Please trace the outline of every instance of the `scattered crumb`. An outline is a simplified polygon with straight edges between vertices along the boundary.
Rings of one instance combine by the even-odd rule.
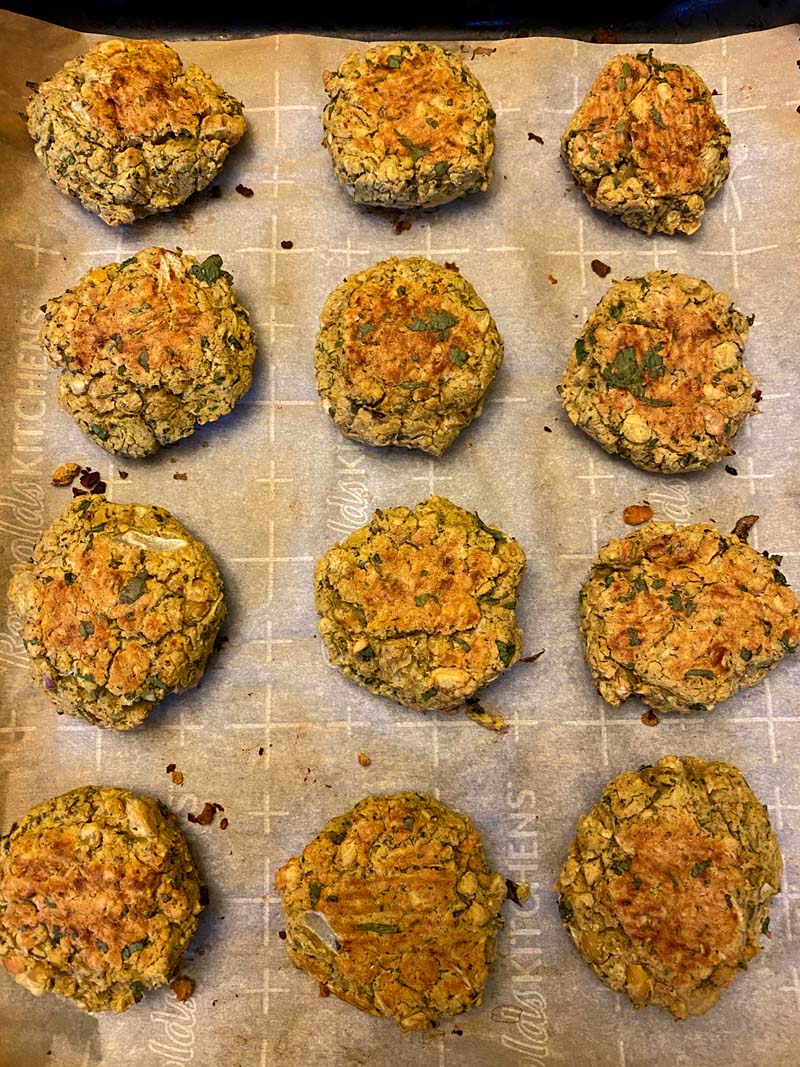
[[[51,474],[51,485],[61,487],[70,485],[82,469],[80,463],[70,462],[61,465]]]
[[[516,883],[510,879],[506,879],[507,897],[516,905],[521,906],[530,896],[531,891],[530,884],[526,882]]]
[[[756,404],[762,399],[762,389],[757,389],[751,394]]]
[[[454,1027],[451,1032],[453,1035],[458,1036],[462,1036],[463,1034],[463,1030],[459,1028]]]
[[[489,56],[498,50],[494,47],[479,46],[473,49],[471,57],[473,61],[478,56]]]
[[[712,97],[720,95],[719,91],[715,89],[713,89],[710,94]]]
[[[358,752],[357,757],[358,763],[363,767],[369,767],[372,762],[371,758],[364,752]]]
[[[411,221],[406,219],[398,219],[393,226],[395,234],[399,235],[411,228]]]
[[[46,303],[42,305],[40,305],[40,310],[41,312],[45,312],[47,307]]]
[[[178,976],[170,982],[170,988],[174,991],[177,1001],[182,1003],[188,999],[192,994],[194,990],[194,981],[190,978],[186,976]]]
[[[190,822],[205,826],[211,824],[215,816],[217,808],[216,805],[210,802],[206,802],[202,810],[199,814],[188,813],[187,817]]]
[[[592,270],[598,277],[603,278],[607,277],[611,270],[611,267],[598,259],[593,259],[590,265]]]
[[[729,474],[733,476],[738,476],[738,470],[734,467],[730,465],[726,465],[724,469]]]
[[[623,515],[623,520],[625,524],[634,526],[642,524],[650,520],[653,516],[653,509],[646,500],[642,504],[636,505],[630,505],[624,508]]]
[[[264,752],[264,750],[263,746],[260,746],[258,749],[258,754],[259,756],[263,756]]]
[[[504,732],[508,730],[508,725],[500,714],[493,714],[488,711],[474,698],[469,698],[466,703],[466,709],[465,713],[468,718],[479,725],[496,732]]]
[[[201,447],[206,448],[210,447],[209,446],[209,442],[207,441],[202,441],[201,443]]]
[[[449,269],[457,273],[461,273],[460,272],[459,268],[455,262],[445,261],[444,266],[447,269]]]
[[[739,518],[732,531],[733,535],[737,536],[742,542],[747,542],[751,530],[759,518],[757,515],[746,515]]]
[[[227,817],[223,817],[220,821],[219,828],[224,831],[228,828],[229,824]]]
[[[278,937],[282,940],[286,940],[287,936],[286,930],[283,929],[278,932]]]
[[[546,425],[543,427],[544,431],[544,432],[551,433],[552,433],[552,429],[548,426]]]
[[[547,277],[548,281],[553,285],[558,284],[558,279],[553,276],[552,274],[548,274]]]
[[[172,464],[176,464],[177,462],[177,458],[171,456],[169,462]]]
[[[126,480],[130,473],[124,470],[118,470],[118,475],[121,480]]]
[[[651,727],[657,726],[660,722],[658,715],[653,710],[648,708],[641,716],[641,720],[644,725]]]
[[[176,769],[171,772],[171,779],[174,784],[179,786],[183,784],[184,780],[184,776],[181,771]]]
[[[176,767],[176,763],[169,763],[166,768],[166,772],[167,774],[171,774],[175,771]]]
[[[520,658],[519,663],[532,663],[538,660],[544,653],[546,649],[543,649],[538,652],[534,654],[524,657]]]
[[[293,241],[289,240],[282,240],[280,243],[282,249],[289,250],[293,248]]]
[[[254,191],[250,188],[241,184],[239,184],[235,187],[237,192],[241,195],[246,198],[250,198],[254,196]]]
[[[319,996],[323,998],[330,996],[330,991],[326,985],[322,983],[319,983]]]
[[[527,137],[529,141],[534,141],[542,146],[545,143],[542,137],[534,133],[529,131]]]
[[[616,33],[611,28],[607,29],[599,26],[594,32],[590,39],[591,43],[612,44],[618,43],[618,39]]]
[[[186,481],[188,478],[187,472],[175,472],[173,475],[173,479],[176,480]]]

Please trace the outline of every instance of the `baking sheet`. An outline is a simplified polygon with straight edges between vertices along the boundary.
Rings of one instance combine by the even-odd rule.
[[[29,686],[25,658],[5,599],[0,606],[0,828],[36,802],[84,783],[121,785],[163,798],[178,814],[211,889],[211,902],[182,970],[196,980],[195,996],[181,1005],[164,989],[121,1017],[87,1015],[52,997],[36,1000],[7,978],[0,979],[0,1067],[301,1064],[431,1067],[542,1064],[642,1067],[657,1062],[705,1067],[794,1065],[800,1036],[800,712],[796,698],[800,659],[784,663],[762,683],[706,715],[667,716],[656,729],[642,725],[640,702],[613,711],[598,699],[581,656],[576,597],[594,549],[624,532],[622,506],[648,499],[659,519],[715,521],[726,530],[745,512],[761,515],[750,543],[782,554],[789,582],[799,587],[797,295],[800,285],[799,27],[656,50],[663,59],[694,64],[711,88],[733,134],[732,175],[694,237],[646,237],[590,210],[558,159],[558,135],[598,68],[621,48],[550,39],[503,41],[471,62],[498,112],[495,180],[489,193],[417,218],[400,234],[385,217],[356,208],[334,179],[320,142],[321,69],[338,64],[349,42],[300,36],[178,44],[183,60],[198,62],[244,103],[250,131],[221,174],[222,198],[199,197],[173,215],[114,231],[57,192],[37,162],[21,120],[26,81],[44,79],[93,38],[15,15],[0,16],[2,215],[0,330],[3,393],[0,417],[0,582],[28,555],[39,532],[68,502],[70,490],[50,488],[48,475],[61,461],[76,460],[103,472],[111,499],[165,505],[211,548],[224,573],[230,605],[226,642],[199,689],[170,700],[136,731],[118,735],[60,716]],[[770,808],[786,861],[785,889],[773,906],[772,941],[707,1017],[678,1024],[658,1009],[637,1012],[590,974],[560,926],[552,886],[578,818],[614,774],[673,752],[732,761]],[[404,1036],[389,1022],[371,1018],[318,991],[285,957],[273,872],[327,821],[372,791],[427,790],[474,817],[495,867],[533,887],[524,910],[510,906],[483,1006],[428,1033]],[[506,735],[495,735],[466,720],[404,710],[355,687],[328,666],[315,629],[311,561],[380,507],[413,502],[439,492],[516,536],[529,557],[519,605],[527,654],[546,649],[536,664],[520,664],[487,691],[485,703],[510,721]],[[114,459],[88,441],[55,402],[55,380],[36,344],[42,304],[93,265],[113,261],[151,244],[222,255],[259,335],[256,383],[234,414],[148,461]],[[651,475],[606,455],[567,421],[554,394],[571,342],[610,280],[658,267],[701,275],[755,316],[746,358],[763,392],[761,411],[739,434],[731,466],[681,478]],[[483,415],[441,459],[347,443],[318,408],[311,366],[317,317],[325,296],[346,274],[394,253],[455,261],[488,303],[506,340],[506,359]],[[192,826],[185,817],[209,800],[223,804],[230,828]],[[594,257],[613,268],[605,282],[589,269]],[[164,771],[171,762],[185,774],[179,788]]]

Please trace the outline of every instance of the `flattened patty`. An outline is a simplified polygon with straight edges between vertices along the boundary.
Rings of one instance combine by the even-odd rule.
[[[559,391],[570,420],[609,452],[619,454],[643,469],[667,473],[703,469],[730,454],[732,442],[746,416],[754,410],[753,379],[741,359],[749,332],[749,320],[734,308],[728,296],[711,288],[706,282],[684,275],[654,270],[643,277],[614,282],[587,321],[567,363]]]
[[[199,875],[178,824],[163,804],[122,789],[86,786],[35,806],[0,841],[0,962],[18,983],[37,996],[49,991],[71,999],[86,1011],[123,1011],[142,999],[145,990],[168,983],[195,929],[202,909]]]
[[[142,457],[193,433],[197,427],[226,415],[250,387],[256,347],[247,312],[237,301],[230,274],[221,269],[221,256],[211,255],[201,264],[192,256],[152,246],[123,261],[90,270],[73,288],[47,302],[40,341],[51,364],[62,371],[58,387],[59,403],[97,443],[110,452]]]
[[[480,839],[469,817],[453,811],[426,794],[406,793],[365,798],[351,811],[330,821],[298,857],[291,858],[276,874],[276,886],[282,897],[287,930],[286,949],[293,964],[311,975],[337,997],[373,1015],[392,1017],[404,1031],[425,1029],[438,1018],[455,1015],[479,1004],[494,954],[496,934],[502,923],[499,911],[507,893],[505,879],[487,866]]]
[[[324,87],[330,99],[323,112],[324,144],[330,149],[336,176],[353,191],[355,202],[399,208],[440,205],[466,195],[487,189],[492,177],[495,114],[481,85],[460,58],[430,44],[396,42],[367,50],[362,60],[358,52],[349,53],[336,71],[323,73]]]
[[[647,232],[694,233],[700,225],[707,201],[714,196],[728,176],[730,132],[714,107],[708,88],[693,68],[660,61],[650,53],[616,56],[598,75],[562,136],[561,155],[592,206],[620,217],[624,224]]]
[[[484,524],[477,515],[466,512],[445,498],[432,496],[412,510],[403,506],[376,511],[370,523],[327,551],[316,564],[314,575],[319,628],[331,661],[349,678],[412,709],[451,711],[505,671],[519,658],[522,638],[515,616],[516,598],[525,563],[524,553],[513,538]]]
[[[315,356],[316,383],[325,409],[344,434],[372,445],[396,445],[440,455],[482,410],[485,395],[503,360],[503,342],[490,313],[469,282],[458,273],[419,256],[406,259],[391,258],[349,277],[330,294],[323,309]]]
[[[769,899],[780,890],[782,859],[767,813],[738,770],[724,762],[667,756],[655,766],[622,773],[607,785],[597,805],[578,821],[578,831],[556,885],[562,921],[582,956],[598,977],[614,990],[625,992],[636,1007],[652,1004],[666,1008],[677,1019],[704,1014],[719,1000],[720,992],[760,950],[758,935],[769,931]]]
[[[724,534],[708,523],[679,526],[666,522],[652,522],[623,539],[610,541],[597,555],[581,592],[581,629],[590,670],[603,698],[615,707],[633,694],[658,711],[712,710],[717,703],[758,682],[800,641],[800,604],[778,568],[780,558],[758,553],[733,534]]]
[[[36,153],[52,182],[112,227],[176,207],[211,181],[219,172],[231,148],[240,140],[246,128],[241,103],[226,93],[197,66],[184,67],[173,48],[158,40],[110,40],[99,43],[83,55],[67,62],[53,77],[37,86],[27,106],[28,127]]]
[[[13,573],[8,597],[21,622],[21,634],[31,661],[33,678],[58,709],[103,727],[126,730],[141,723],[154,705],[172,691],[179,692],[198,684],[226,611],[221,576],[209,552],[164,509],[148,505],[111,503],[98,494],[77,498],[38,540],[31,562]]]

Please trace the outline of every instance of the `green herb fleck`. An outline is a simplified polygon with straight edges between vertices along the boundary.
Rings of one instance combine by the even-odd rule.
[[[365,930],[377,933],[382,935],[387,934],[399,933],[400,929],[397,924],[385,923],[364,923],[355,925],[357,929]]]
[[[641,641],[638,633],[635,628],[629,627],[627,630],[628,640],[631,647],[640,645]]]
[[[414,817],[411,815],[404,817],[404,825],[407,830],[411,831],[414,826]]]
[[[429,688],[424,691],[421,695],[421,699],[424,701],[428,701],[437,695],[437,690],[434,688]]]
[[[762,921],[761,932],[766,935],[769,931],[770,917],[768,916]]]
[[[666,583],[665,579],[657,578],[652,580],[652,588],[657,589],[663,588]]]
[[[78,629],[81,637],[85,638],[92,635],[94,632],[94,627],[92,623],[83,619],[79,624]]]
[[[367,322],[360,324],[357,329],[357,337],[362,338],[375,330],[374,324]]]
[[[397,54],[393,54],[388,56],[386,60],[386,64],[389,68],[396,69],[400,66],[403,60],[402,56]]]
[[[661,114],[654,105],[651,109],[650,113],[655,125],[662,129],[667,129],[666,124],[663,120]]]
[[[696,878],[706,870],[711,864],[711,860],[709,859],[697,862],[691,869],[691,877]]]
[[[733,909],[733,903],[730,894],[726,893],[724,896],[727,908],[731,910]]]
[[[455,643],[465,651],[468,652],[471,650],[471,646],[462,638],[456,635],[451,635],[451,640]]]
[[[149,370],[149,359],[148,352],[146,347],[142,347],[139,354],[138,359],[139,364],[146,370]]]
[[[144,984],[140,981],[136,980],[131,983],[130,987],[131,993],[136,1003],[140,1002],[144,995]]]
[[[487,525],[480,517],[477,512],[474,512],[475,518],[480,528],[492,536],[497,541],[503,541],[506,539],[504,534],[503,534],[498,530]]]
[[[582,364],[588,354],[585,342],[581,337],[575,341],[575,354],[578,365]]]
[[[469,357],[468,353],[462,349],[452,344],[449,351],[449,358],[456,366],[461,366],[466,362]]]
[[[363,661],[368,662],[375,658],[375,652],[370,646],[366,646],[366,647],[357,653],[358,658]]]
[[[434,594],[428,593],[423,593],[415,595],[415,603],[417,607],[423,607],[429,600],[433,599],[435,600],[436,598]]]
[[[671,401],[659,400],[645,396],[645,385],[661,378],[665,372],[665,366],[658,350],[664,345],[660,342],[658,345],[645,351],[642,355],[641,362],[637,360],[636,353],[633,347],[627,346],[618,351],[612,364],[602,369],[602,376],[612,388],[626,389],[649,406],[673,406]]]
[[[121,951],[121,956],[122,960],[127,960],[132,955],[144,949],[149,943],[149,937],[145,937],[140,940],[131,943],[125,946]]]
[[[562,923],[567,924],[573,919],[573,910],[571,905],[563,897],[559,897],[558,906],[559,913]]]
[[[414,316],[411,322],[406,324],[407,329],[417,332],[431,331],[438,334],[439,339],[443,341],[447,339],[447,331],[459,321],[448,310],[443,309],[438,311],[428,311],[425,318]]]
[[[431,117],[427,117],[426,122],[429,126],[433,128],[437,128],[439,124],[437,120]]]
[[[509,667],[510,664],[516,650],[514,643],[507,643],[497,639],[496,644],[501,661],[505,667]]]
[[[120,591],[119,596],[120,603],[129,604],[133,603],[141,597],[146,591],[146,584],[150,576],[146,570],[142,570],[127,582]]]
[[[684,679],[691,677],[702,677],[711,680],[715,678],[713,671],[705,669],[693,669],[685,672]]]
[[[443,178],[447,173],[449,168],[449,164],[445,161],[438,161],[434,166],[434,173],[437,178]]]
[[[92,424],[89,428],[89,433],[103,441],[107,440],[109,435],[108,432],[96,424]]]
[[[610,867],[615,874],[620,875],[623,871],[627,871],[631,866],[633,857],[629,856],[615,858],[611,863]]]
[[[747,663],[752,657],[752,651],[747,648],[742,648],[739,652],[741,658]]]
[[[796,652],[797,645],[791,643],[788,632],[786,630],[779,639],[781,644],[787,652],[792,653]]]
[[[409,138],[395,130],[396,135],[399,141],[404,147],[408,149],[413,163],[415,163],[430,151],[430,146],[426,145],[415,145]]]
[[[104,942],[99,939],[95,940],[95,944],[98,950],[104,953],[108,953],[108,945]]]
[[[667,599],[667,603],[670,608],[675,611],[679,611],[682,610],[683,606],[680,590],[674,590]]]
[[[773,577],[777,584],[785,586],[788,585],[787,580],[780,570],[779,571],[776,567],[773,571]]]
[[[199,280],[210,285],[217,281],[221,275],[222,257],[218,254],[212,254],[204,260],[202,264],[195,264],[190,269],[190,273]]]
[[[377,553],[375,553],[369,557],[372,564],[379,577],[383,579],[385,577],[382,571],[382,561],[380,555]]]
[[[672,871],[667,871],[668,875],[674,887],[678,889],[679,883],[677,879]]]
[[[315,908],[319,900],[321,894],[322,888],[321,884],[316,882],[312,882],[309,887],[310,908]]]

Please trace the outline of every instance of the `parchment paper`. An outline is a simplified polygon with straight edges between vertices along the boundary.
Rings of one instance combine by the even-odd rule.
[[[643,726],[637,700],[616,711],[602,705],[584,665],[577,627],[577,593],[593,552],[610,537],[623,535],[622,507],[648,499],[659,519],[715,521],[727,530],[745,512],[761,515],[750,543],[785,555],[784,572],[800,588],[797,407],[800,178],[798,27],[657,50],[662,59],[693,64],[713,89],[733,134],[732,175],[695,237],[646,237],[590,210],[558,159],[558,134],[599,67],[618,48],[551,39],[504,41],[471,63],[498,111],[496,177],[489,193],[415,219],[398,235],[387,218],[356,208],[334,179],[320,140],[321,70],[339,63],[349,42],[300,36],[178,45],[184,60],[198,62],[245,104],[250,131],[221,174],[222,198],[199,197],[175,214],[114,231],[60,194],[44,175],[20,118],[28,80],[43,79],[92,42],[81,34],[6,13],[0,22],[3,217],[0,262],[2,584],[71,495],[48,484],[52,469],[74,459],[103,472],[111,499],[165,505],[208,545],[223,569],[230,605],[227,641],[198,690],[170,700],[142,728],[121,735],[60,716],[29,686],[25,657],[4,599],[1,618],[0,826],[4,830],[33,803],[85,783],[114,784],[159,796],[177,811],[211,890],[211,902],[183,969],[197,981],[194,997],[181,1005],[164,989],[121,1017],[86,1015],[52,996],[36,1000],[0,973],[0,1067],[315,1064],[411,1067],[542,1064],[642,1067],[651,1064],[778,1067],[797,1063],[800,1034],[800,719],[797,658],[710,715],[667,716],[656,729]],[[773,908],[772,941],[706,1017],[678,1024],[657,1008],[637,1012],[593,977],[560,927],[552,886],[580,815],[614,774],[673,752],[732,761],[770,808],[787,863],[784,889]],[[524,910],[511,905],[482,1007],[426,1034],[408,1036],[329,997],[287,963],[273,873],[330,819],[370,792],[426,789],[474,817],[495,866],[534,889]],[[527,653],[547,649],[535,665],[519,664],[484,695],[511,723],[507,735],[495,735],[466,720],[404,710],[349,683],[327,664],[315,626],[311,561],[380,506],[417,502],[434,490],[517,536],[530,561],[519,603]],[[148,461],[114,460],[84,437],[55,401],[55,379],[36,346],[41,304],[89,269],[153,244],[222,255],[257,329],[260,345],[256,383],[234,414]],[[649,475],[607,455],[568,423],[554,394],[571,342],[611,280],[659,267],[702,275],[755,318],[746,357],[763,391],[762,410],[740,433],[730,465],[683,478]],[[394,253],[455,261],[489,305],[506,340],[506,360],[482,417],[441,460],[347,443],[318,408],[311,368],[317,317],[327,292],[347,274]],[[207,799],[224,805],[229,829],[188,823]],[[589,269],[594,257],[613,268],[605,282]],[[185,774],[179,788],[164,771],[171,762]]]

